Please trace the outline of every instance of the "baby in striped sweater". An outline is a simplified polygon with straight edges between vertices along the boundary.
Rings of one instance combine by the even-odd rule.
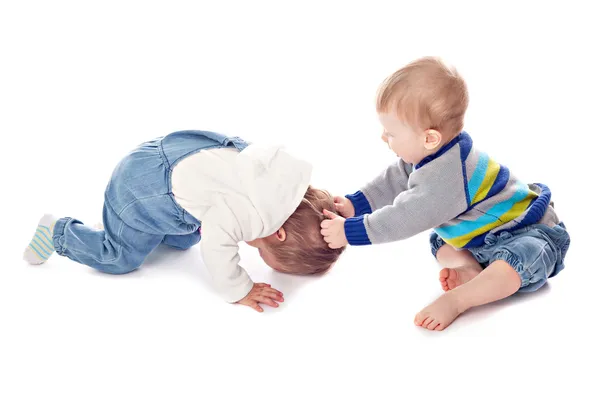
[[[467,309],[507,297],[519,291],[530,292],[538,289],[564,268],[564,258],[570,243],[569,235],[553,208],[550,189],[542,184],[524,184],[507,168],[474,147],[471,137],[463,130],[463,122],[468,103],[468,91],[464,81],[457,71],[436,58],[428,57],[414,61],[388,77],[380,87],[377,98],[377,111],[384,130],[381,138],[399,158],[372,181],[353,194],[335,198],[337,215],[326,209],[321,233],[332,249],[347,245],[368,245],[401,240],[433,228],[430,239],[432,252],[441,265],[440,280],[444,294],[417,314],[414,321],[416,325],[432,330],[442,330]]]

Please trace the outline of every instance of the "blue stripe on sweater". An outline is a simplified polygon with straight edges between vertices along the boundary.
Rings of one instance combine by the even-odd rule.
[[[481,152],[475,169],[468,183],[468,190],[470,199],[473,199],[485,179],[486,173],[488,167],[489,159],[488,155],[482,152]]]
[[[463,248],[474,248],[483,246],[485,243],[485,237],[490,233],[488,232],[484,233],[475,237],[464,246]]]
[[[485,199],[487,199],[501,192],[505,188],[510,176],[510,171],[504,166],[500,165],[500,170],[492,186]]]
[[[472,140],[469,135],[465,132],[460,134],[461,140],[459,141],[462,169],[464,188],[466,200],[468,205],[471,203],[471,198],[469,194],[468,185],[468,179],[466,171],[466,160],[468,156],[472,149]]]

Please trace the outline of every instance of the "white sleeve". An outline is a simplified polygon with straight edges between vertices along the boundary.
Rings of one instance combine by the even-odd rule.
[[[232,303],[239,301],[247,295],[253,287],[253,283],[247,273],[239,264],[240,259],[237,235],[220,225],[212,223],[203,223],[202,228],[201,250],[205,264],[211,276],[216,289],[225,301]]]

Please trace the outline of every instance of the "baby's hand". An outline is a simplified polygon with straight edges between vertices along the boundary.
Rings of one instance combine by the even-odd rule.
[[[328,210],[324,210],[324,214],[328,219],[323,221],[321,224],[321,234],[323,235],[324,239],[329,245],[330,248],[335,249],[343,247],[348,244],[347,238],[346,238],[344,226],[345,224],[345,219],[335,214]]]
[[[345,218],[350,218],[355,216],[355,209],[352,203],[349,199],[345,197],[336,196],[334,197],[335,209],[340,215]]]
[[[280,305],[276,302],[283,302],[284,300],[282,293],[275,289],[271,288],[271,285],[263,283],[254,283],[254,285],[250,292],[242,299],[235,303],[248,306],[259,312],[264,312],[263,308],[259,304],[266,304],[273,307],[277,307]]]

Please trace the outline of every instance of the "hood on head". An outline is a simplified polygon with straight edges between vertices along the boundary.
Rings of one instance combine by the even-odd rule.
[[[282,146],[263,146],[255,144],[251,144],[238,155],[237,161],[241,179],[250,199],[263,222],[261,237],[265,237],[276,232],[293,213],[297,209],[309,186],[312,170],[312,166],[307,162],[295,156]]]

